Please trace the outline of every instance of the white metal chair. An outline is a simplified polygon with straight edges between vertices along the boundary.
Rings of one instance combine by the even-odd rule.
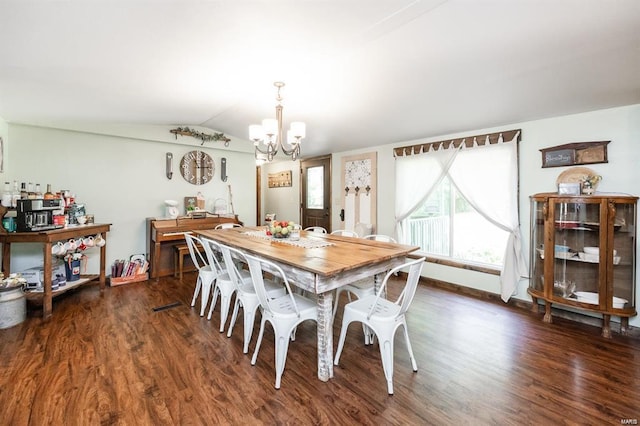
[[[224,264],[227,265],[227,271],[232,281],[236,287],[236,297],[233,311],[228,330],[227,337],[231,337],[233,328],[237,319],[238,311],[241,306],[243,310],[244,328],[244,337],[243,352],[248,354],[248,348],[252,335],[256,312],[260,304],[252,279],[249,272],[238,268],[236,264],[237,261],[247,263],[244,253],[237,249],[220,244],[221,251],[224,258]],[[267,297],[273,299],[285,295],[286,291],[284,286],[272,280],[264,280]]]
[[[389,236],[381,234],[371,234],[363,237],[361,238],[366,239],[379,241],[396,243],[397,241],[393,238]]]
[[[223,229],[227,229],[239,227],[242,227],[242,225],[235,223],[230,223],[232,222],[228,223],[221,223],[215,226],[214,230]]]
[[[343,348],[349,323],[356,321],[361,322],[369,329],[373,331],[379,342],[381,357],[389,394],[393,394],[393,369],[394,337],[398,328],[402,326],[407,347],[414,372],[418,369],[409,338],[405,315],[414,297],[425,257],[413,260],[393,269],[387,273],[377,294],[357,300],[346,305],[343,318],[341,332],[335,358],[334,365],[338,365]],[[402,268],[409,268],[407,282],[398,299],[394,303],[381,297],[391,276]]]
[[[333,317],[334,321],[338,306],[339,299],[342,292],[346,292],[350,303],[352,300],[352,295],[355,295],[358,299],[375,294],[375,283],[373,279],[362,279],[339,288],[336,291],[333,312]],[[392,237],[381,234],[371,234],[362,238],[366,239],[387,242],[397,242]],[[365,335],[365,345],[373,343],[370,339],[370,333],[367,332],[366,327],[362,327]]]
[[[203,237],[202,241],[206,254],[211,266],[217,273],[213,290],[212,300],[207,317],[210,321],[219,295],[221,301],[220,310],[220,327],[219,331],[223,333],[229,311],[232,297],[236,290],[236,286],[232,280],[228,272],[226,263],[218,261],[221,251],[220,244],[213,240]],[[247,281],[251,280],[248,274],[244,277]]]
[[[208,302],[212,287],[217,275],[217,270],[211,267],[210,263],[206,261],[198,247],[203,245],[202,241],[198,238],[188,234],[184,234],[185,238],[192,261],[198,272],[196,283],[191,303],[191,307],[194,307],[198,296],[202,291],[200,316],[204,316],[205,309]]]
[[[338,235],[342,236],[353,237],[358,238],[359,237],[357,233],[355,231],[343,230],[336,230],[332,232],[329,234],[334,235]]]
[[[265,329],[266,322],[270,322],[274,330],[275,338],[275,353],[276,373],[275,388],[279,390],[281,383],[281,378],[284,370],[289,343],[292,334],[298,325],[307,320],[317,321],[317,310],[316,303],[292,292],[289,281],[280,267],[272,262],[246,254],[254,286],[262,308],[262,319],[259,334],[251,363],[255,365]],[[273,275],[282,278],[288,294],[274,299],[269,299],[265,287],[263,276],[263,269]]]
[[[306,231],[319,233],[326,234],[327,232],[328,231],[324,228],[319,226],[311,226],[313,227],[308,227],[304,229]]]

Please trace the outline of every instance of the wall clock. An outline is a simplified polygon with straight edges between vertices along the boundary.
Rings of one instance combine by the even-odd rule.
[[[214,162],[211,156],[204,152],[198,150],[194,150],[185,154],[181,160],[180,165],[180,171],[185,180],[192,184],[199,185],[206,183],[212,180],[215,168]]]

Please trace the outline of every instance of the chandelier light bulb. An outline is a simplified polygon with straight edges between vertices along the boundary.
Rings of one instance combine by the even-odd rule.
[[[276,119],[265,119],[262,121],[262,125],[264,132],[264,134],[268,136],[277,136],[278,134],[278,123]]]
[[[304,122],[292,122],[291,125],[291,131],[294,137],[301,139],[305,137],[306,137],[306,126]]]
[[[254,124],[249,126],[249,135],[250,139],[256,143],[264,139],[264,132],[262,127],[263,126]]]

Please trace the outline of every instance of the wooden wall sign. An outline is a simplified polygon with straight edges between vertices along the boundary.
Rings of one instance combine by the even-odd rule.
[[[268,188],[285,187],[292,187],[292,170],[287,170],[289,171],[284,171],[276,173],[268,173]]]
[[[572,143],[541,149],[542,157],[542,168],[589,164],[604,163],[608,163],[607,154],[607,146],[611,141],[596,141],[590,142]]]

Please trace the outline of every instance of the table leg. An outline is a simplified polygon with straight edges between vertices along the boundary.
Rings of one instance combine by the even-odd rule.
[[[101,291],[105,290],[106,280],[106,275],[105,277],[106,271],[106,245],[107,233],[105,232],[103,236],[105,243],[104,245],[100,247],[100,261],[99,282],[99,286]]]
[[[318,369],[318,378],[322,381],[326,382],[333,377],[333,321],[332,317],[333,301],[333,291],[328,291],[317,295],[317,307],[318,311],[317,332]]]
[[[3,245],[2,271],[6,277],[8,277],[10,273],[10,261],[11,247],[11,243],[8,242],[4,242]]]
[[[44,266],[43,264],[44,280],[44,286],[43,309],[43,319],[45,320],[49,319],[52,315],[52,265],[51,252],[52,242],[45,242],[43,250]]]

